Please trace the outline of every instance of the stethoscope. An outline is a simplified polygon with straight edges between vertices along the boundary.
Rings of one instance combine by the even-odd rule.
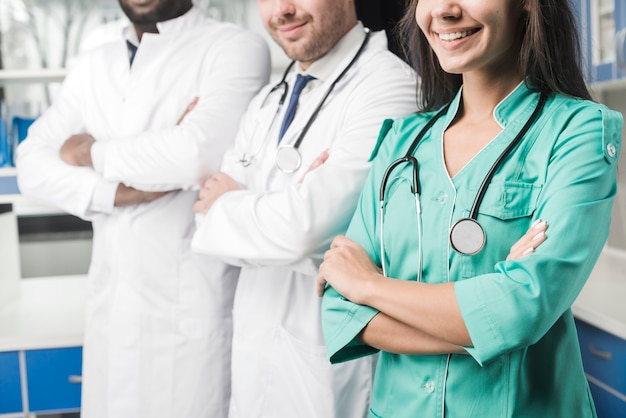
[[[275,154],[275,166],[285,174],[293,173],[301,167],[302,161],[302,157],[299,148],[303,140],[309,129],[317,117],[323,105],[337,84],[354,64],[364,50],[370,38],[370,30],[365,27],[365,37],[353,58],[332,83],[327,90],[319,103],[309,118],[306,124],[293,144],[282,144],[277,147]],[[261,108],[264,106],[269,96],[279,89],[283,89],[278,104],[266,133],[265,139],[261,142],[255,151],[248,156],[244,153],[239,161],[244,167],[248,167],[268,141],[268,138],[271,131],[286,99],[289,88],[286,78],[293,67],[296,61],[292,61],[286,69],[280,81],[269,91],[262,104]]]
[[[477,220],[478,211],[488,187],[496,171],[503,161],[518,144],[541,112],[547,98],[546,94],[542,93],[534,111],[513,140],[504,150],[496,160],[483,180],[472,205],[469,217],[460,218],[450,229],[449,238],[450,244],[455,251],[464,255],[475,255],[481,251],[486,241],[486,234],[483,228]],[[421,242],[421,209],[419,200],[420,188],[418,173],[418,161],[413,155],[418,144],[426,133],[442,115],[446,113],[449,107],[449,103],[437,113],[423,128],[418,134],[404,156],[396,160],[389,165],[384,174],[381,183],[379,195],[380,227],[380,247],[383,272],[386,276],[384,257],[384,229],[383,225],[384,203],[387,183],[394,169],[404,163],[411,163],[413,171],[411,191],[414,195],[417,218],[417,227],[420,240],[418,252],[418,282],[421,275],[422,265]]]

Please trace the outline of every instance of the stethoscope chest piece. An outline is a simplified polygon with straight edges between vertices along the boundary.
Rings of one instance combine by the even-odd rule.
[[[462,218],[453,225],[450,231],[450,242],[454,250],[465,255],[474,255],[480,252],[484,246],[486,241],[486,235],[482,227],[475,219],[469,218]]]
[[[277,148],[275,156],[275,164],[282,172],[287,173],[292,173],[296,171],[300,168],[302,161],[301,155],[297,148],[291,145],[282,145]]]

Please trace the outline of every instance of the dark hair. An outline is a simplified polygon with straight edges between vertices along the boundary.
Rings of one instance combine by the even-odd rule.
[[[523,11],[521,24],[522,36],[518,63],[521,73],[525,75],[530,86],[546,93],[559,93],[590,100],[591,96],[585,83],[581,68],[581,53],[576,22],[568,0],[519,0],[526,3],[527,11]],[[431,111],[450,101],[455,95],[462,83],[462,75],[447,73],[442,69],[436,56],[415,20],[415,12],[419,0],[408,0],[408,8],[398,27],[403,44],[403,49],[406,59],[416,70],[421,79],[418,97],[421,111]]]

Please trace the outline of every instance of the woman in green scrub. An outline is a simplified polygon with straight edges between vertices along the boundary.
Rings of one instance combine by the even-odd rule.
[[[576,27],[567,0],[412,0],[403,25],[411,57],[415,57],[421,80],[420,96],[423,112],[385,123],[373,156],[372,169],[347,235],[337,237],[327,252],[318,277],[318,289],[323,295],[324,332],[331,361],[340,362],[380,352],[372,395],[371,417],[480,417],[594,417],[595,410],[583,371],[571,306],[586,281],[607,239],[616,184],[616,168],[621,142],[622,116],[591,100],[579,68]],[[505,257],[514,241],[539,220],[549,223],[551,237],[532,253],[518,259]]]

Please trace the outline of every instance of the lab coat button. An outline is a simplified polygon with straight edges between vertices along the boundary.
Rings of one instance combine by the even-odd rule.
[[[610,157],[615,157],[616,153],[616,148],[614,144],[612,143],[608,143],[606,147],[607,153]]]
[[[436,198],[435,200],[440,203],[443,204],[446,202],[448,196],[446,195],[448,194],[442,194],[437,197]]]
[[[435,387],[435,386],[434,382],[430,381],[421,385],[421,388],[427,393],[431,393],[434,391]]]

